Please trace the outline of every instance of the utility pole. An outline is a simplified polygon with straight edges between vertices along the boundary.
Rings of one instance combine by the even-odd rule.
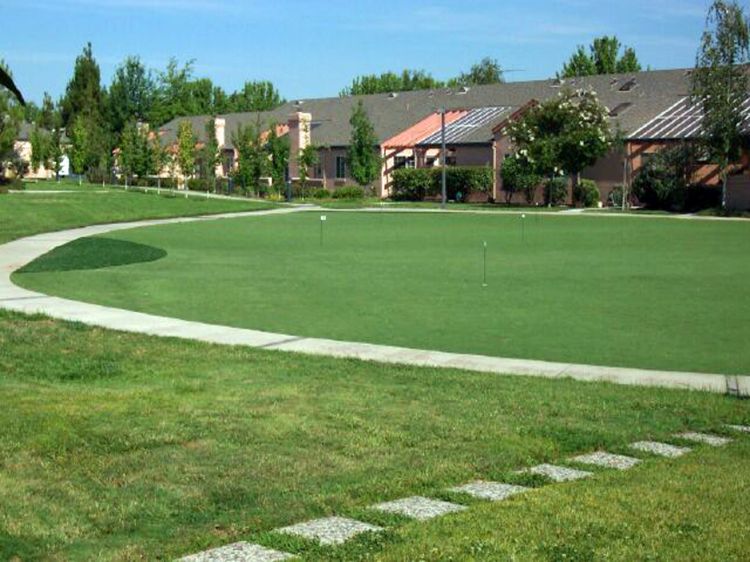
[[[441,189],[442,198],[441,199],[441,208],[445,209],[447,201],[447,178],[446,174],[447,158],[446,142],[445,127],[445,106],[441,110],[441,162],[442,166]]]

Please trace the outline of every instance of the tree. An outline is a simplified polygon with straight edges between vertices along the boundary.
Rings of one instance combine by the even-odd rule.
[[[412,70],[406,69],[400,74],[386,72],[379,75],[365,75],[354,78],[351,85],[340,92],[341,97],[347,96],[417,90],[422,89],[433,89],[446,86],[443,82],[435,79],[428,73],[422,70]]]
[[[580,177],[580,172],[587,167],[592,165],[610,150],[613,140],[609,125],[608,111],[599,101],[594,91],[586,90],[574,91],[566,89],[558,96],[528,110],[520,118],[509,125],[507,130],[520,158],[526,160],[537,174],[549,178],[567,174],[571,176],[574,189]]]
[[[726,207],[726,185],[730,166],[739,160],[744,143],[741,129],[744,120],[741,110],[742,105],[748,94],[748,77],[746,65],[750,58],[750,33],[747,19],[741,6],[735,1],[716,0],[709,9],[692,79],[692,96],[694,103],[702,105],[703,115],[702,130],[705,144],[712,159],[718,164],[722,188],[721,208]]]
[[[196,140],[191,122],[186,120],[179,122],[177,138],[177,163],[181,174],[185,182],[195,173],[195,162]]]
[[[11,89],[7,91],[0,89],[0,173],[6,163],[12,160],[15,155],[15,141],[17,140],[23,115],[23,109],[20,105],[20,102]],[[0,80],[3,85],[8,81],[12,84],[12,74],[3,61],[0,58],[0,76],[6,76],[7,80]]]
[[[264,147],[263,136],[259,120],[256,124],[251,123],[245,126],[239,125],[232,137],[232,141],[238,152],[238,164],[235,177],[245,193],[257,190],[260,184],[260,180],[267,172],[269,161]]]
[[[299,167],[299,179],[301,187],[305,190],[308,186],[308,182],[310,171],[319,161],[318,152],[318,148],[312,144],[307,144],[300,152],[297,158]]]
[[[75,118],[69,130],[69,137],[71,142],[69,150],[69,156],[72,171],[79,175],[79,186],[81,183],[81,175],[85,172],[87,164],[87,159],[89,152],[89,145],[90,143],[89,132],[86,126],[84,117],[80,115]]]
[[[150,174],[154,169],[152,152],[148,137],[148,133],[143,125],[139,125],[136,121],[130,120],[125,126],[122,132],[121,138],[119,159],[120,169],[127,182],[132,176],[144,177]]]
[[[503,70],[497,60],[489,57],[485,57],[479,62],[473,65],[467,73],[462,72],[458,77],[453,79],[448,82],[448,86],[454,87],[459,86],[486,85],[500,83],[504,82]]]
[[[32,171],[35,172],[42,166],[49,167],[51,152],[51,141],[49,132],[38,125],[34,125],[30,135],[31,153],[30,163]]]
[[[40,109],[36,123],[40,127],[49,131],[51,131],[56,127],[61,126],[59,113],[56,110],[55,105],[50,95],[46,92],[44,92],[42,105]]]
[[[279,136],[277,130],[277,124],[271,122],[270,131],[266,143],[266,149],[270,162],[270,173],[273,185],[275,190],[280,193],[281,189],[284,184],[287,169],[288,165],[290,148],[288,135]]]
[[[623,54],[619,55],[622,46],[617,36],[602,36],[594,39],[587,52],[584,46],[579,45],[574,53],[564,65],[560,76],[566,78],[604,74],[636,72],[641,70],[641,65],[634,50],[629,47],[625,48]]]
[[[348,161],[352,176],[360,186],[367,187],[378,178],[381,170],[382,160],[377,151],[379,140],[365,110],[363,103],[361,99],[353,109],[350,120],[351,130],[351,139],[348,151]]]
[[[172,58],[168,63],[165,71],[158,73],[155,97],[150,116],[150,122],[156,126],[160,126],[176,117],[189,115],[190,94],[188,85],[192,78],[194,60],[189,60],[180,68],[176,59]]]
[[[200,172],[202,179],[211,180],[213,191],[216,191],[216,167],[221,163],[221,153],[216,137],[215,121],[212,117],[206,120],[205,129],[206,140],[200,152]]]
[[[145,121],[149,117],[154,101],[156,87],[152,74],[144,65],[138,57],[130,56],[116,68],[107,99],[109,123],[112,131],[118,135],[129,121]]]
[[[103,113],[103,94],[100,82],[100,70],[98,64],[94,58],[91,43],[87,43],[82,54],[77,57],[72,78],[67,85],[65,94],[61,102],[61,109],[64,127],[70,125],[80,115],[100,121]]]
[[[681,143],[654,154],[638,171],[633,180],[633,192],[640,202],[649,208],[655,209],[674,210],[681,209],[685,202],[687,189],[692,183],[692,175],[696,162],[696,147],[691,143]]]
[[[50,158],[57,181],[59,181],[60,174],[64,154],[64,150],[62,144],[62,129],[59,125],[53,129],[50,141]]]
[[[242,89],[229,95],[229,106],[231,111],[238,112],[264,111],[273,109],[285,102],[278,91],[270,81],[249,81],[244,84]]]

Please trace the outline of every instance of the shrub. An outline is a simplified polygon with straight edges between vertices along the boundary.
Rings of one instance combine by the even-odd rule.
[[[393,199],[404,201],[420,201],[429,196],[438,196],[441,192],[442,168],[404,168],[393,171]],[[446,189],[448,199],[463,200],[472,193],[490,193],[493,183],[493,171],[490,167],[467,166],[463,167],[446,167]]]
[[[365,195],[365,191],[363,187],[357,186],[345,186],[340,188],[333,192],[333,198],[338,199],[363,199]]]
[[[541,179],[533,170],[526,160],[522,160],[515,157],[509,157],[504,160],[501,171],[506,204],[510,204],[514,194],[519,192],[523,194],[525,199],[526,203],[530,205],[534,203],[537,188]]]
[[[423,201],[427,195],[432,195],[434,187],[434,169],[428,168],[419,168],[415,169],[405,168],[399,168],[392,173],[393,180],[392,199],[400,201]]]
[[[566,178],[560,177],[556,177],[547,181],[544,188],[545,205],[556,206],[566,203],[568,192],[568,182]]]
[[[7,194],[11,190],[17,190],[15,191],[25,190],[26,187],[22,179],[18,178],[12,178],[8,179],[0,177],[0,194]]]
[[[186,183],[188,190],[195,191],[208,191],[212,189],[213,185],[211,181],[207,179],[197,178],[188,179]]]
[[[323,199],[330,198],[332,194],[325,188],[321,187],[319,188],[314,188],[310,193],[310,197],[317,199]]]
[[[601,197],[600,192],[595,181],[587,179],[581,179],[575,187],[573,191],[573,203],[580,204],[585,207],[594,207],[598,205]]]
[[[622,207],[624,189],[624,185],[618,184],[612,187],[612,189],[608,195],[606,202],[607,206],[616,207]]]
[[[649,208],[669,210],[681,210],[686,203],[687,189],[690,185],[693,165],[695,161],[695,149],[690,143],[665,149],[651,156],[649,160],[642,166],[633,179],[633,192],[640,202]]]

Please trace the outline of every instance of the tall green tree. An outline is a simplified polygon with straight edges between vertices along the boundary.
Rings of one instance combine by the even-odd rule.
[[[189,89],[189,84],[192,80],[194,60],[189,60],[180,67],[176,58],[171,58],[164,71],[158,73],[155,98],[151,111],[150,122],[157,127],[179,116],[186,116],[190,114],[191,99],[191,93]]]
[[[68,128],[68,134],[70,141],[68,156],[69,156],[71,169],[74,173],[79,175],[79,185],[81,182],[81,175],[86,171],[90,152],[90,142],[89,131],[86,125],[84,116],[80,115],[74,119],[71,127]]]
[[[350,86],[343,89],[339,95],[343,96],[360,95],[406,91],[444,87],[445,83],[436,79],[423,70],[413,70],[407,69],[398,74],[391,72],[386,72],[379,75],[365,75],[354,78]]]
[[[120,170],[126,181],[129,182],[133,176],[144,177],[154,172],[153,156],[146,129],[143,125],[139,125],[135,120],[130,120],[125,126],[122,132],[120,145],[119,164]]]
[[[564,65],[560,75],[565,78],[605,74],[636,72],[642,69],[634,49],[626,47],[621,55],[622,44],[616,36],[602,36],[594,39],[587,52],[586,48],[580,45]]]
[[[243,85],[242,89],[231,94],[229,98],[229,106],[233,112],[240,112],[263,111],[274,109],[285,102],[282,97],[271,81],[248,81]]]
[[[63,158],[65,154],[62,139],[62,128],[58,125],[53,129],[50,140],[50,163],[51,161],[53,171],[55,172],[56,180],[59,181],[62,168]]]
[[[154,100],[156,87],[152,72],[147,69],[138,56],[129,56],[116,68],[107,98],[109,126],[115,134],[119,134],[130,120],[145,121],[149,118]]]
[[[726,185],[730,166],[739,160],[742,148],[746,145],[741,129],[744,122],[741,107],[748,94],[748,77],[746,65],[750,62],[750,32],[747,18],[742,7],[735,1],[716,0],[708,10],[706,29],[703,33],[692,78],[692,90],[693,102],[701,105],[704,113],[702,126],[705,144],[712,158],[719,166],[722,185],[722,207],[726,207]]]
[[[42,128],[51,131],[56,127],[61,126],[59,113],[56,110],[54,102],[48,92],[44,92],[42,104],[36,123]]]
[[[279,193],[283,187],[289,160],[290,146],[288,135],[280,136],[277,133],[277,123],[270,123],[270,131],[266,143],[266,151],[268,155],[270,163],[270,173],[272,180],[274,189]]]
[[[382,160],[378,152],[379,140],[361,99],[354,108],[350,119],[351,131],[351,138],[348,150],[348,160],[352,176],[360,186],[369,186],[380,176]]]
[[[65,94],[61,102],[61,109],[64,126],[68,126],[80,115],[101,122],[104,95],[100,84],[100,68],[94,57],[91,43],[87,43],[81,55],[76,58],[73,76],[67,85]]]
[[[560,95],[526,111],[520,118],[509,125],[507,131],[520,159],[524,160],[537,175],[550,178],[566,174],[571,176],[574,190],[580,178],[580,173],[607,153],[612,147],[613,137],[609,124],[608,111],[599,101],[594,92],[565,90]]]
[[[184,120],[179,122],[177,138],[177,163],[181,174],[185,182],[195,174],[195,162],[196,140],[192,125],[190,121]]]
[[[221,163],[221,155],[220,148],[217,141],[216,134],[215,120],[212,118],[208,118],[205,123],[204,129],[206,140],[201,148],[199,157],[200,163],[199,167],[201,178],[211,181],[213,191],[216,191],[216,167]]]
[[[51,140],[49,131],[40,127],[38,124],[34,124],[30,135],[31,153],[30,162],[32,171],[35,172],[42,166],[46,168],[50,167],[51,145]]]
[[[449,81],[448,85],[452,87],[461,86],[484,85],[500,83],[504,82],[503,69],[497,60],[490,57],[486,57],[472,66],[468,72],[463,72],[457,77]]]
[[[15,155],[14,145],[17,140],[23,115],[23,109],[18,99],[11,89],[0,89],[0,173],[7,164]],[[6,76],[8,81],[12,82],[12,74],[1,58],[0,61],[0,73]],[[6,82],[2,82],[4,86]]]
[[[232,141],[238,152],[238,164],[234,175],[235,179],[245,193],[255,192],[259,190],[261,178],[267,173],[269,161],[268,156],[265,150],[261,126],[259,121],[254,124],[238,125],[236,132],[232,136]]]

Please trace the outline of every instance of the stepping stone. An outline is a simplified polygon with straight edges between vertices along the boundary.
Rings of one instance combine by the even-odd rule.
[[[549,464],[541,464],[519,472],[525,472],[544,476],[555,482],[561,482],[572,481],[592,476],[593,473],[581,470]]]
[[[275,532],[295,535],[304,538],[316,541],[323,545],[336,545],[341,544],[361,533],[383,531],[381,527],[342,517],[336,517],[334,516],[305,522],[282,528],[276,529]]]
[[[476,481],[467,484],[449,489],[449,491],[463,493],[467,494],[476,498],[494,501],[501,501],[518,494],[528,491],[528,487],[521,486],[489,481]]]
[[[664,457],[674,458],[679,457],[691,451],[690,447],[681,447],[665,443],[650,441],[641,441],[630,444],[630,447],[637,450],[650,453]]]
[[[613,468],[621,470],[626,470],[631,468],[641,462],[639,459],[622,455],[613,454],[602,451],[598,451],[592,453],[578,456],[571,458],[570,461],[578,463],[587,464],[608,468]]]
[[[275,562],[290,559],[295,555],[266,548],[259,545],[242,542],[238,542],[232,544],[191,555],[182,558],[177,562]]]
[[[750,433],[750,426],[742,425],[726,425],[726,427],[732,430],[739,432]]]
[[[397,514],[416,519],[422,521],[467,509],[466,506],[444,501],[427,498],[419,496],[415,496],[374,505],[371,509]]]
[[[732,439],[711,434],[696,432],[682,432],[684,433],[675,434],[674,437],[682,439],[705,444],[716,447],[725,445],[731,442]]]

